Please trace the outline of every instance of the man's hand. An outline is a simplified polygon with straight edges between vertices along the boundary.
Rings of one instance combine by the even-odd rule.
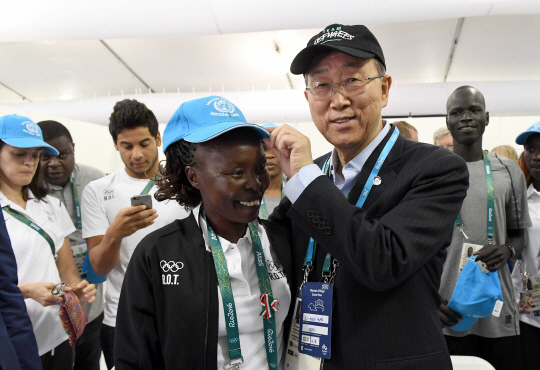
[[[442,328],[447,327],[451,327],[456,325],[463,319],[461,315],[457,313],[447,306],[448,302],[446,299],[441,299],[441,304],[439,308],[439,316]]]
[[[485,245],[483,248],[472,254],[478,256],[475,261],[481,261],[485,263],[489,271],[495,271],[499,269],[505,265],[507,261],[511,256],[511,253],[509,249],[506,245]]]
[[[81,302],[87,302],[91,303],[95,301],[95,295],[97,291],[94,284],[90,284],[87,280],[83,280],[78,284],[70,288],[76,293],[79,298]]]
[[[49,306],[63,301],[62,297],[54,296],[51,291],[56,285],[55,283],[45,282],[32,282],[34,283],[21,284],[19,287],[25,299],[30,298],[34,300],[43,306]],[[66,287],[66,290],[70,290],[70,288]]]
[[[145,205],[139,205],[135,206],[131,206],[120,210],[115,217],[106,233],[110,232],[115,239],[121,239],[130,235],[143,228],[150,226],[158,216],[156,209],[149,209],[147,210]]]
[[[264,141],[279,159],[281,166],[286,176],[290,178],[296,174],[302,167],[313,163],[309,138],[290,126],[286,125],[283,125],[279,127],[267,128],[271,133],[270,138],[264,138]]]
[[[158,215],[155,209],[146,209],[146,205],[138,205],[121,209],[117,214],[104,235],[98,235],[86,239],[90,261],[95,272],[101,276],[106,276],[114,267],[120,259],[120,249],[123,238],[131,235],[137,231],[153,224]]]

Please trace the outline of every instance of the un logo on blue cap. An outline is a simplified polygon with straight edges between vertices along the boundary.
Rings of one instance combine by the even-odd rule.
[[[217,111],[224,113],[231,113],[231,114],[235,112],[235,106],[227,100],[225,99],[220,99],[215,101],[214,102],[214,106]]]
[[[32,135],[35,135],[40,136],[39,133],[39,127],[35,122],[31,121],[25,121],[27,122],[22,122],[21,125],[26,125],[26,130],[23,130],[23,131]]]

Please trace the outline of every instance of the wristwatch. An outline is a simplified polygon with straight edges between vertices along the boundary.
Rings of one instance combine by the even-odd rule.
[[[506,245],[510,251],[511,255],[510,258],[514,257],[516,254],[515,248],[514,247],[510,245]]]

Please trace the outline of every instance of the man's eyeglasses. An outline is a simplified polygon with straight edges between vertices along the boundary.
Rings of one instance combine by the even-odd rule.
[[[305,87],[313,96],[315,100],[325,100],[331,97],[334,91],[334,85],[340,85],[341,91],[346,91],[348,95],[352,96],[362,94],[366,89],[368,83],[372,80],[384,77],[384,75],[377,76],[363,79],[350,78],[343,82],[337,83],[333,83],[315,82],[313,87]]]

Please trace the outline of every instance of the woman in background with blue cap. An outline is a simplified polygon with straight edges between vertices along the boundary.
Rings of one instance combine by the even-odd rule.
[[[135,250],[125,276],[120,299],[116,325],[115,356],[115,369],[281,369],[285,322],[292,298],[289,279],[291,266],[289,236],[285,228],[257,218],[262,197],[270,181],[261,139],[270,135],[265,129],[247,122],[238,108],[224,98],[214,96],[182,103],[167,125],[163,138],[167,162],[155,197],[161,201],[173,199],[192,211],[189,217],[175,222],[148,235]]]
[[[71,369],[73,364],[73,354],[59,316],[59,303],[63,299],[51,292],[60,282],[67,283],[66,290],[73,290],[82,301],[93,301],[96,290],[93,284],[81,280],[75,265],[67,236],[75,229],[65,208],[57,199],[48,196],[40,178],[39,163],[42,149],[58,156],[58,151],[43,141],[40,127],[28,118],[16,115],[0,116],[0,202],[18,267],[19,288],[23,294],[38,346],[38,350],[44,370],[51,369],[58,370]]]
[[[540,362],[540,307],[537,297],[531,308],[531,298],[540,296],[540,189],[540,120],[517,137],[516,143],[524,146],[524,151],[521,155],[518,162],[524,173],[528,187],[527,192],[529,212],[532,224],[531,228],[526,229],[525,238],[525,248],[520,259],[518,260],[512,276],[516,290],[516,298],[520,305],[520,330],[521,354],[523,370],[538,369]]]

